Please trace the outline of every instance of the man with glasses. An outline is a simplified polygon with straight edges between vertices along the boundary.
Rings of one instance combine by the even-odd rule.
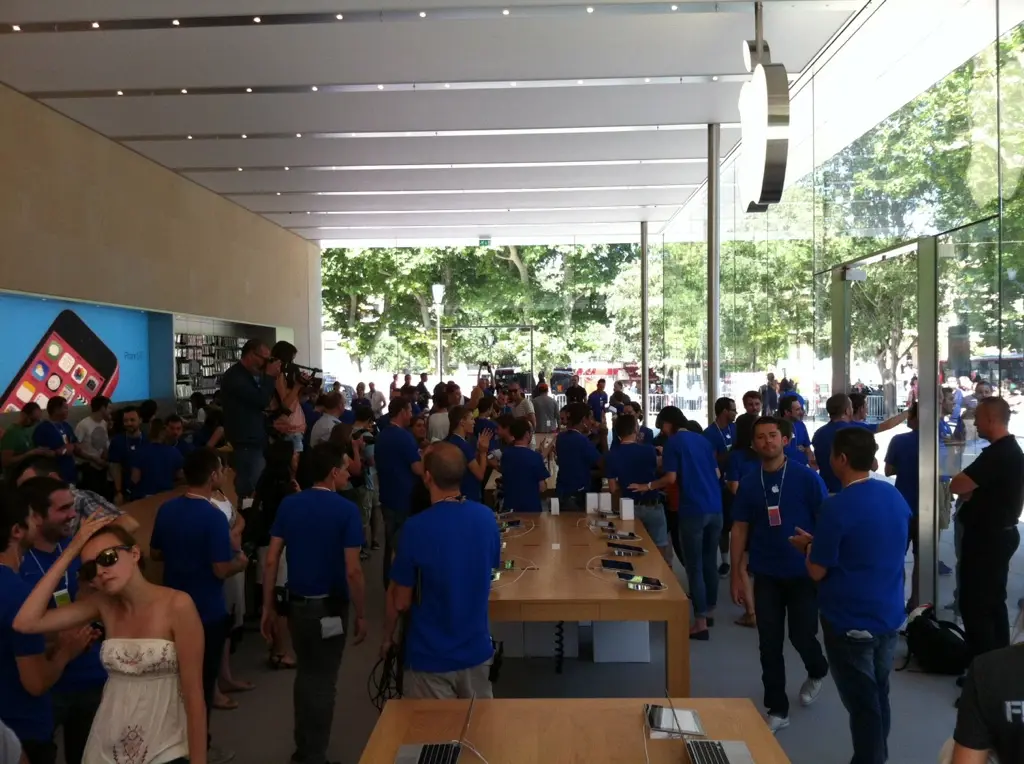
[[[258,339],[251,339],[243,346],[240,361],[233,365],[222,377],[221,389],[223,398],[224,427],[227,440],[232,445],[236,493],[239,500],[252,495],[265,465],[264,453],[267,443],[266,420],[265,412],[271,402],[275,389],[276,378],[280,376],[280,361],[272,359],[266,343]]]
[[[530,424],[531,431],[536,431],[537,425],[537,419],[534,407],[532,401],[525,397],[519,384],[514,382],[508,388],[509,398],[513,405],[512,415],[518,418],[525,418]]]

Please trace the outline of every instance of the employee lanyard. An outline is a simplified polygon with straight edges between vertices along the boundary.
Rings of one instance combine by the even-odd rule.
[[[846,487],[847,488],[858,483],[862,483],[871,480],[870,476],[856,480],[850,482]]]
[[[29,554],[37,566],[42,576],[45,576],[46,571],[45,570],[36,556],[33,550],[29,550]],[[67,570],[65,570],[63,577],[63,591],[69,591],[69,579]],[[62,554],[63,550],[59,543],[56,545],[58,556]]]
[[[788,467],[788,458],[784,463],[782,474],[778,488],[778,494],[774,506],[779,507],[781,506],[781,500],[786,471]],[[766,509],[769,509],[771,505],[769,503],[764,481],[764,472],[763,465],[760,472],[762,489],[765,499]]]
[[[729,443],[729,438],[727,434],[729,432],[728,425],[725,431],[715,423],[715,425],[720,434],[724,445],[728,447]]]
[[[220,507],[214,503],[213,499],[203,496],[197,495],[192,493],[186,492],[184,497],[201,500],[207,501],[210,505],[216,507],[219,511]]]

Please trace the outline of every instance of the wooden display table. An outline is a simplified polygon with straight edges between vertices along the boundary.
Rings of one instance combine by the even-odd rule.
[[[601,571],[599,559],[609,553],[606,537],[588,528],[589,516],[578,513],[557,515],[523,513],[514,516],[523,521],[520,528],[511,529],[502,539],[507,543],[501,558],[515,560],[516,570],[503,572],[492,588],[489,613],[492,621],[527,622],[588,621],[664,621],[666,625],[666,685],[674,697],[687,697],[690,691],[689,640],[689,602],[677,580],[639,521],[614,521],[617,529],[634,530],[643,540],[621,542],[644,547],[649,553],[640,557],[614,558],[631,562],[637,574],[658,578],[667,586],[660,592],[631,591],[611,572]]]
[[[588,764],[641,764],[645,763],[643,703],[667,704],[661,699],[508,699],[476,700],[466,738],[491,764],[569,764],[573,761]],[[469,701],[389,700],[359,760],[361,764],[393,764],[398,748],[404,744],[439,742],[458,739],[462,731]],[[673,699],[674,708],[696,710],[710,739],[745,741],[756,764],[786,764],[790,761],[749,699],[678,699]],[[681,739],[664,740],[647,740],[647,754],[652,764],[688,764]],[[470,751],[464,750],[459,761],[479,761]]]

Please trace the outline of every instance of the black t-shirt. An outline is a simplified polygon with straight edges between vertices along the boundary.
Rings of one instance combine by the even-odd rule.
[[[565,393],[567,403],[585,403],[587,399],[586,389],[579,385],[575,385],[566,389]]]
[[[959,511],[959,516],[966,529],[982,533],[993,533],[1016,526],[1024,504],[1024,453],[1014,436],[1008,435],[987,446],[974,461],[962,471],[978,485]]]
[[[990,750],[996,753],[1000,762],[1024,762],[1024,646],[1012,646],[984,654],[975,659],[968,674],[958,708],[954,740],[962,746],[974,750]]]

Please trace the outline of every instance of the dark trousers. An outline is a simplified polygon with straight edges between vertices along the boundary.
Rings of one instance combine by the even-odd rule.
[[[407,513],[399,513],[389,508],[382,506],[382,514],[384,519],[385,529],[384,555],[383,564],[383,583],[386,592],[390,581],[390,569],[393,557],[396,553],[401,530],[407,517]]]
[[[56,764],[57,756],[57,746],[51,741],[31,741],[21,740],[22,749],[30,764]]]
[[[898,632],[892,632],[867,638],[854,638],[836,631],[823,620],[822,625],[826,653],[830,664],[831,672],[842,702],[848,713],[854,753],[851,764],[884,764],[888,758],[887,741],[891,724],[891,714],[889,698],[889,678],[899,637]]]
[[[754,575],[754,607],[756,614],[765,708],[771,714],[787,718],[789,710],[789,701],[786,691],[786,676],[783,649],[788,614],[789,639],[803,661],[808,676],[813,679],[820,679],[827,675],[829,665],[817,638],[818,622],[817,589],[810,577],[782,578]]]
[[[1010,561],[1020,542],[1019,532],[1015,526],[994,534],[979,534],[968,527],[964,533],[960,565],[960,579],[959,606],[968,645],[974,657],[1009,645],[1010,629],[1006,605],[1008,573]]]
[[[213,700],[222,663],[224,647],[229,633],[229,619],[225,618],[203,623],[204,635],[203,680],[204,697],[207,711],[207,724],[208,730]],[[208,731],[207,739],[208,747],[211,736]]]
[[[291,760],[305,764],[325,764],[333,720],[337,682],[348,630],[347,607],[340,610],[347,634],[326,639],[321,636],[321,618],[336,613],[325,600],[310,600],[302,602],[291,601],[288,622],[296,659],[296,671],[293,689],[295,751]]]
[[[63,728],[63,750],[66,764],[81,764],[94,717],[102,700],[103,684],[95,687],[71,692],[52,692],[54,720],[54,729]]]
[[[559,512],[586,512],[586,491],[579,491],[568,494],[559,496]]]

